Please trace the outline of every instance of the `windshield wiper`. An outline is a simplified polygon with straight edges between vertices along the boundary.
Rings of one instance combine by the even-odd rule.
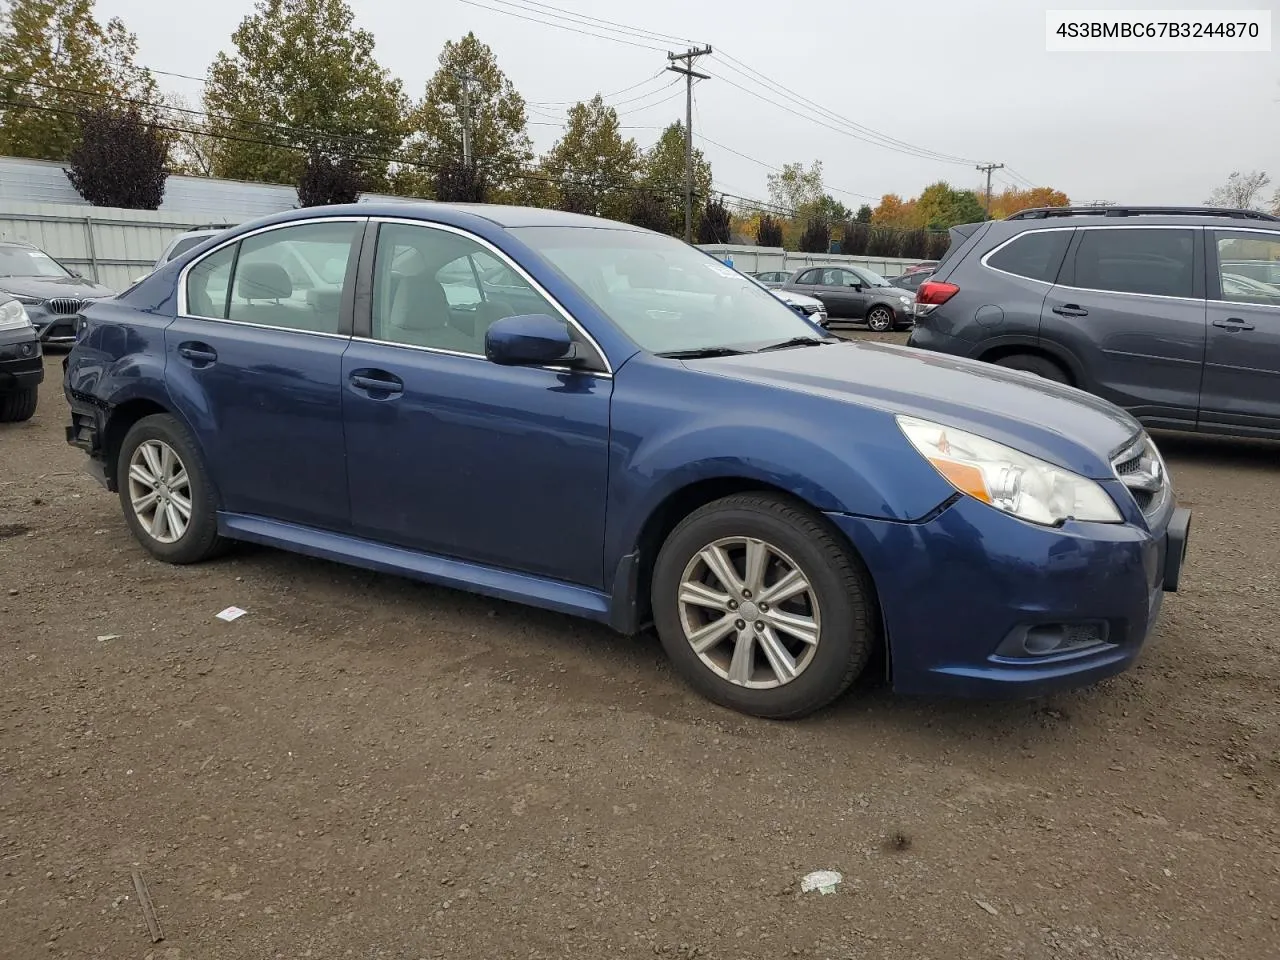
[[[806,346],[818,346],[827,344],[833,342],[831,338],[825,339],[820,339],[809,336],[798,336],[788,340],[772,344],[767,345],[756,350],[755,352],[763,352],[793,347]]]
[[[707,347],[657,353],[657,356],[673,359],[693,359],[711,357],[742,355],[745,351],[728,347],[712,346]]]

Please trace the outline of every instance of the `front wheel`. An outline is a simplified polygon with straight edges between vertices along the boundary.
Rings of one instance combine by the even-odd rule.
[[[894,315],[892,310],[884,306],[876,306],[869,311],[866,319],[869,329],[874,332],[880,333],[892,331],[894,325]]]
[[[663,544],[654,569],[652,596],[655,623],[662,643],[677,670],[695,689],[714,702],[751,715],[775,719],[795,719],[818,710],[846,691],[867,663],[876,635],[872,593],[864,567],[815,513],[787,498],[758,494],[734,495],[704,506],[682,521]]]
[[[38,388],[34,386],[7,393],[0,394],[0,422],[24,422],[31,419],[36,410],[38,402]]]
[[[221,551],[227,543],[217,533],[217,498],[194,441],[181,423],[169,414],[157,414],[140,419],[126,434],[117,461],[117,487],[127,521],[137,540],[156,558],[169,563],[186,564],[208,559]]]
[[[1034,354],[1014,354],[995,360],[996,364],[1006,368],[1019,370],[1035,374],[1046,380],[1069,385],[1071,381],[1066,371],[1055,362],[1045,357]]]

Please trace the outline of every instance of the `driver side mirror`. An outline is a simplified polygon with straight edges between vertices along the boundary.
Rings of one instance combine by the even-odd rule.
[[[488,328],[485,338],[485,355],[492,363],[511,366],[539,365],[573,361],[578,357],[577,347],[564,320],[543,314],[526,314],[507,317],[497,320]]]
[[[847,284],[851,287],[856,291],[860,292],[863,288],[863,283],[858,280],[852,280]]]

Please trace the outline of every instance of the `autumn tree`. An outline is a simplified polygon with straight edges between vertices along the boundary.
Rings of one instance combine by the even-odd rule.
[[[83,112],[128,106],[137,110],[141,119],[154,120],[155,82],[150,72],[136,64],[137,40],[117,17],[102,26],[93,15],[93,0],[11,0],[0,14],[0,154],[41,159],[66,159],[80,140],[80,117]]]
[[[1233,171],[1225,183],[1215,189],[1204,203],[1209,206],[1238,209],[1263,210],[1262,196],[1265,189],[1270,183],[1270,177],[1265,172],[1255,171],[1244,173]],[[1275,197],[1275,202],[1280,206],[1280,190]]]
[[[575,104],[570,108],[565,132],[543,158],[542,167],[557,183],[561,209],[624,220],[632,203],[631,195],[641,164],[641,151],[633,139],[622,137],[617,113],[598,93],[592,100]]]
[[[232,35],[234,53],[219,53],[210,68],[204,103],[209,116],[208,134],[218,139],[212,169],[220,177],[280,183],[296,182],[311,149],[327,156],[346,156],[357,160],[362,183],[375,190],[386,186],[388,157],[401,146],[406,102],[399,83],[375,59],[373,34],[354,27],[354,15],[345,0],[260,0]]]
[[[710,200],[705,205],[698,220],[696,233],[698,244],[728,243],[731,239],[731,216],[729,210],[719,200]]]
[[[683,123],[677,121],[665,128],[656,142],[642,157],[639,175],[640,183],[651,191],[670,199],[672,207],[672,223],[665,232],[683,236],[683,197],[685,193],[685,129]],[[709,198],[712,184],[711,166],[699,148],[693,147],[693,206],[695,210]]]
[[[880,203],[873,210],[870,222],[878,226],[905,229],[916,224],[915,200],[904,202],[898,194],[887,194],[882,196]]]
[[[991,197],[990,213],[991,219],[1002,219],[1025,209],[1048,207],[1067,206],[1070,202],[1066,194],[1061,191],[1048,187],[1037,187],[1024,190],[1008,187]],[[985,190],[980,189],[975,192],[981,206],[986,207]]]
[[[147,120],[137,108],[124,109],[99,108],[85,111],[79,116],[80,138],[69,154],[66,175],[77,192],[92,205],[133,209],[156,210],[162,202],[168,173],[166,168],[168,145],[163,133]]]
[[[360,165],[349,157],[329,155],[314,147],[308,152],[300,176],[297,189],[299,206],[306,207],[357,202],[362,186]]]
[[[775,217],[765,214],[760,217],[756,232],[755,240],[757,245],[765,247],[781,247],[783,243],[783,232],[781,224]]]
[[[525,101],[501,69],[491,48],[470,32],[457,41],[447,40],[437,59],[439,66],[426,85],[422,99],[416,103],[406,119],[410,136],[404,153],[431,169],[463,158],[464,75],[470,78],[465,90],[470,120],[472,157],[490,188],[511,200],[517,187],[520,173],[534,157],[528,133]]]

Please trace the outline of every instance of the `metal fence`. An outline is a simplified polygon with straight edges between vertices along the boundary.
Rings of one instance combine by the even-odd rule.
[[[778,271],[792,272],[805,266],[830,264],[862,266],[887,278],[899,276],[910,266],[921,261],[917,259],[872,257],[835,254],[815,254],[787,251],[781,248],[760,247],[741,244],[707,244],[699,247],[723,260],[732,258],[734,269],[744,273],[754,273]]]

